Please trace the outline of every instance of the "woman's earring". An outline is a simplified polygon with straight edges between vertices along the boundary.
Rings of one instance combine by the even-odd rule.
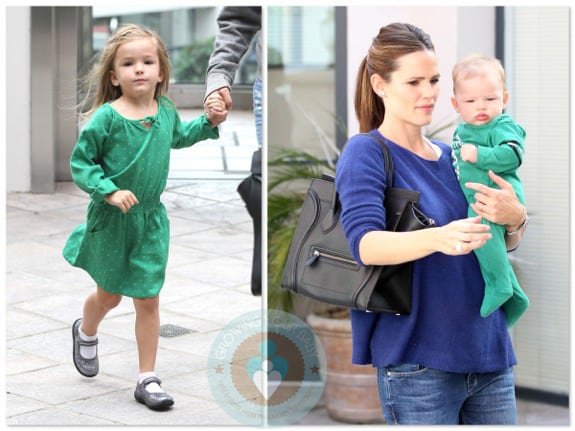
[[[380,93],[380,97],[384,97],[384,93],[382,90]]]

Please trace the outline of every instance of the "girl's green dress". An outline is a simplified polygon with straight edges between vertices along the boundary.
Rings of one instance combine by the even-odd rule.
[[[208,138],[219,139],[218,127],[212,128],[204,114],[191,122],[182,122],[173,104],[167,98],[158,98],[158,114],[139,120],[130,120],[123,117],[108,103],[98,108],[82,131],[71,156],[71,171],[74,182],[91,196],[86,223],[77,227],[69,237],[63,251],[64,258],[72,265],[86,270],[99,286],[108,292],[136,298],[155,297],[159,292],[164,282],[169,246],[169,221],[160,197],[166,185],[169,170],[170,150],[187,147]],[[139,202],[124,215],[119,208],[105,203],[104,196],[117,190],[131,190]]]

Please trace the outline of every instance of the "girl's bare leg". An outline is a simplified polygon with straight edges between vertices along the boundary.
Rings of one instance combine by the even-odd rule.
[[[138,381],[134,395],[137,401],[154,410],[164,410],[170,408],[174,403],[174,399],[161,388],[161,381],[155,374],[155,365],[157,353],[160,329],[159,306],[159,296],[151,298],[134,298],[134,304],[136,311],[136,321],[135,330],[138,347],[139,361],[139,370]]]
[[[136,312],[136,318],[135,329],[139,358],[139,373],[154,372],[157,353],[160,328],[159,305],[159,296],[151,298],[134,298],[134,304]]]
[[[97,286],[97,290],[87,298],[84,304],[82,325],[80,329],[86,336],[92,336],[96,334],[100,323],[109,311],[117,306],[121,301],[123,295],[113,294],[105,291],[101,287]]]

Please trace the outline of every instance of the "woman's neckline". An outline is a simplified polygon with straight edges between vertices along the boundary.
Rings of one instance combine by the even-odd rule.
[[[442,151],[440,147],[436,144],[435,144],[429,139],[423,135],[422,136],[423,141],[425,142],[434,153],[436,157],[432,159],[424,157],[399,144],[393,140],[390,139],[383,135],[377,128],[376,131],[385,141],[390,143],[413,155],[414,156],[419,158],[419,159],[431,162],[438,162],[442,155]]]

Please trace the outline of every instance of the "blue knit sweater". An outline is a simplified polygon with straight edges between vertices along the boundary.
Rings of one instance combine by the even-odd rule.
[[[503,310],[499,309],[486,318],[480,317],[480,308],[484,293],[484,282],[474,253],[461,256],[448,256],[441,253],[435,253],[413,262],[413,293],[411,314],[399,316],[385,313],[370,313],[352,310],[353,364],[372,364],[378,367],[404,363],[411,363],[445,371],[462,373],[499,371],[516,364]],[[383,156],[380,144],[374,139],[364,135],[356,135],[348,141],[337,164],[336,183],[342,205],[342,223],[353,254],[359,262],[359,243],[364,234],[370,231],[385,229],[385,210],[382,204],[386,185]],[[435,142],[443,151],[438,161],[426,160],[386,139],[392,155],[395,169],[394,186],[421,191],[420,208],[440,226],[455,220],[467,217],[467,203],[455,176],[451,161],[451,148],[443,143]]]

